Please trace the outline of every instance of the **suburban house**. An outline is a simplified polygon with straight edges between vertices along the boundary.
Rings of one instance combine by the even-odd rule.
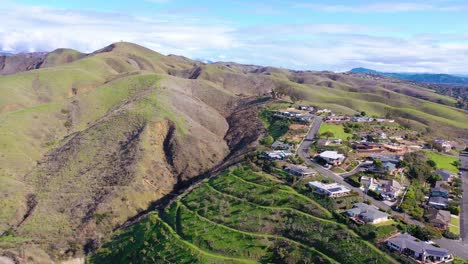
[[[448,198],[449,194],[449,191],[447,189],[440,187],[435,187],[431,189],[431,197],[439,197]]]
[[[451,219],[451,215],[449,211],[435,209],[433,208],[429,208],[426,213],[425,217],[429,223],[430,223],[435,227],[445,230],[447,229]]]
[[[319,138],[321,139],[318,139],[316,145],[319,147],[323,147],[327,146],[331,144],[331,140],[323,138]]]
[[[400,183],[394,180],[376,180],[375,178],[364,176],[362,176],[360,180],[361,184],[363,185],[364,189],[371,190],[372,190],[380,194],[381,197],[386,200],[395,200],[401,193],[403,189],[403,188],[400,184]]]
[[[424,262],[448,262],[453,260],[453,256],[449,252],[449,251],[443,248],[436,247],[426,242],[421,241],[414,237],[408,234],[403,234],[392,238],[387,241],[387,246],[391,249],[410,256],[415,259]]]
[[[271,146],[272,149],[279,150],[289,150],[293,148],[293,145],[292,144],[288,144],[280,141],[275,141]]]
[[[342,143],[342,139],[328,139],[320,138],[322,139],[318,139],[316,145],[320,147],[324,147],[332,144],[335,145],[343,144]]]
[[[324,121],[328,123],[340,123],[349,122],[351,120],[350,117],[344,116],[335,116],[331,115],[333,116],[329,116],[325,118],[324,117]]]
[[[300,165],[288,164],[285,168],[286,171],[292,175],[300,176],[302,177],[306,176],[315,175],[316,173],[315,171],[305,166]]]
[[[299,106],[298,109],[301,110],[312,112],[314,111],[314,107],[312,106]]]
[[[262,157],[272,160],[283,160],[290,156],[291,156],[295,155],[291,152],[287,150],[275,150],[273,151],[267,151],[262,153]]]
[[[451,151],[452,147],[452,142],[447,140],[441,139],[436,139],[435,138],[434,143],[439,146],[446,152],[447,152]]]
[[[356,142],[352,144],[352,148],[356,150],[358,152],[381,152],[385,150],[382,144],[375,143],[369,142]]]
[[[447,208],[448,204],[448,200],[447,198],[439,197],[430,197],[428,204],[431,207],[438,209],[443,209]]]
[[[356,122],[371,122],[375,120],[371,117],[367,117],[355,116],[356,117],[352,117],[351,120],[351,121]]]
[[[327,109],[320,109],[315,112],[318,114],[329,113],[333,112],[331,110]]]
[[[378,210],[375,206],[366,204],[367,203],[358,203],[354,204],[352,209],[347,210],[346,213],[349,216],[357,219],[362,221],[366,223],[378,224],[389,220],[388,217],[389,215],[385,213]]]
[[[391,152],[404,152],[408,151],[408,147],[406,145],[396,144],[384,144],[383,147],[387,150]]]
[[[380,196],[384,199],[387,200],[395,200],[401,193],[403,189],[400,183],[392,179],[393,180],[382,180],[380,181],[382,185],[381,186]]]
[[[345,196],[349,194],[350,194],[351,190],[346,187],[336,183],[326,184],[323,183],[318,181],[313,181],[308,183],[308,186],[316,193],[328,196],[329,197],[338,197]]]
[[[325,151],[321,153],[318,156],[324,160],[329,164],[334,165],[339,165],[344,161],[345,157],[343,154],[340,154],[336,151]]]
[[[301,122],[308,122],[313,119],[314,116],[310,114],[304,114],[293,111],[277,111],[273,112],[274,116],[282,118],[284,118]]]
[[[443,180],[443,181],[450,182],[456,177],[456,175],[446,170],[436,170],[435,172],[436,174],[441,176]]]
[[[377,118],[376,121],[382,123],[384,122],[393,123],[396,121],[392,119],[389,119]]]
[[[446,181],[436,181],[435,186],[436,187],[443,187],[444,189],[444,186],[449,186],[449,183]]]

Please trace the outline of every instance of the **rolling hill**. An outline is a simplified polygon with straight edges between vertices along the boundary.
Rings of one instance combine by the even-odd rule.
[[[349,72],[356,73],[362,73],[380,75],[391,77],[395,78],[409,81],[429,83],[446,84],[468,84],[468,78],[461,76],[445,74],[420,73],[399,73],[381,72],[369,69],[363,68],[354,68]]]
[[[117,233],[113,240],[106,243],[90,259],[90,263],[115,263],[121,261],[136,263],[153,262],[159,260],[181,263],[355,263],[396,263],[394,260],[361,238],[345,225],[334,222],[331,213],[309,198],[300,194],[271,175],[255,172],[242,167],[237,167],[223,173],[218,177],[206,181],[192,191],[175,201],[159,214],[153,213],[136,225]]]
[[[17,70],[0,77],[0,251],[20,255],[32,262],[47,262],[79,256],[93,251],[117,229],[130,219],[137,219],[140,215],[161,205],[161,201],[178,194],[186,187],[216,170],[227,166],[255,147],[257,140],[265,131],[258,115],[260,108],[271,101],[269,97],[272,89],[284,88],[289,97],[297,99],[297,103],[311,104],[346,114],[364,111],[372,115],[387,116],[431,136],[462,137],[468,133],[467,111],[455,108],[455,99],[437,94],[432,90],[413,84],[398,84],[386,81],[365,80],[345,74],[326,72],[301,72],[275,68],[231,63],[206,64],[175,55],[166,56],[134,44],[121,42],[113,44],[90,54],[82,54],[74,50],[62,49],[42,55],[40,66],[15,67],[22,63],[22,57],[16,61],[14,55],[8,55],[8,68]],[[170,232],[166,224],[160,223]]]

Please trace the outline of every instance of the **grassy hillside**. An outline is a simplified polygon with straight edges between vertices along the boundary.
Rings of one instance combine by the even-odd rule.
[[[131,217],[150,207],[153,202],[172,192],[175,187],[207,171],[229,154],[229,148],[224,138],[229,128],[227,118],[232,114],[240,99],[235,94],[212,83],[201,80],[188,80],[163,74],[168,68],[180,70],[194,66],[189,63],[163,56],[139,46],[126,43],[119,43],[108,49],[64,65],[0,77],[0,178],[1,184],[0,235],[8,230],[9,236],[0,236],[0,246],[15,250],[25,241],[34,240],[53,258],[63,258],[64,254],[80,254],[85,244],[105,235]],[[238,136],[240,141],[250,128],[243,128]],[[56,59],[68,53],[73,51],[62,51]]]
[[[394,118],[406,125],[416,127],[422,131],[447,136],[465,135],[468,127],[466,111],[454,108],[452,99],[438,95],[427,89],[415,86],[405,87],[383,82],[367,81],[343,74],[316,72],[295,72],[283,69],[225,63],[207,65],[177,56],[166,56],[134,44],[121,42],[111,45],[91,54],[83,54],[69,49],[60,49],[46,55],[44,62],[38,69],[0,77],[0,249],[55,260],[80,255],[100,245],[101,241],[127,220],[152,207],[154,202],[172,195],[220,163],[250,149],[264,132],[257,113],[263,98],[279,85],[287,85],[292,93],[304,99],[296,103],[306,103],[349,114],[365,110],[368,114]],[[300,223],[330,223],[330,236],[357,240],[352,233],[338,231],[342,227],[323,220],[329,219],[329,213],[288,189],[272,190],[267,181],[252,185],[232,175],[223,181],[212,181],[202,189],[225,203],[237,205],[238,198],[248,202],[240,206],[259,214],[278,214],[278,218],[270,219],[265,230],[248,230],[236,225],[236,216],[226,213],[221,220],[214,215],[208,215],[181,199],[177,208],[197,212],[192,217],[200,217],[241,232],[262,234],[262,240],[282,235],[277,251],[263,248],[266,242],[260,242],[252,254],[261,258],[222,253],[192,241],[168,222],[164,215],[161,228],[175,231],[159,236],[171,242],[174,234],[185,240],[189,251],[200,263],[221,258],[248,261],[280,257],[286,254],[278,248],[289,248],[293,258],[304,255],[309,260],[334,261],[349,260],[343,252],[322,251],[323,241],[295,237],[293,228],[279,223],[298,217]],[[269,127],[279,132],[284,123]],[[156,217],[155,223],[162,220]]]
[[[227,262],[242,263],[363,263],[367,262],[378,263],[392,263],[392,259],[359,237],[345,226],[332,221],[332,214],[313,201],[300,194],[269,175],[238,167],[208,181],[173,203],[158,216],[154,213],[144,220],[115,236],[113,240],[103,245],[90,260],[94,263],[111,263],[123,259],[130,262],[142,262],[153,259],[188,259],[194,263],[223,263]],[[159,236],[161,232],[168,234],[169,238],[153,246],[151,240]],[[184,249],[172,250],[171,245],[178,242],[179,248],[183,245]]]

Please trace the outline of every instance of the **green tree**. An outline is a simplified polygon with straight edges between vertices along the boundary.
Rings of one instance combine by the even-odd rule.
[[[458,168],[460,168],[461,164],[460,160],[456,160],[452,162],[452,165]]]
[[[263,145],[269,146],[273,144],[274,140],[274,138],[270,135],[268,136],[267,136],[261,139],[260,142]]]
[[[327,139],[333,137],[334,137],[334,133],[330,131],[326,131],[321,134],[321,135],[326,137]]]
[[[366,116],[366,112],[365,111],[361,111],[360,115],[361,113],[361,116]]]
[[[427,164],[433,168],[436,168],[437,165],[435,161],[431,160],[427,160]]]

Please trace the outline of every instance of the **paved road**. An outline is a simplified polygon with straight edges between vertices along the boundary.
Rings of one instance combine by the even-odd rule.
[[[461,258],[466,259],[468,260],[468,246],[465,244],[460,240],[452,240],[444,238],[439,239],[433,241],[437,243],[437,244],[453,253],[455,255]]]
[[[466,156],[460,156],[460,158],[462,165],[460,171],[462,172],[463,190],[463,195],[461,208],[460,221],[460,232],[461,230],[460,236],[463,241],[463,243],[468,244],[468,157]]]

